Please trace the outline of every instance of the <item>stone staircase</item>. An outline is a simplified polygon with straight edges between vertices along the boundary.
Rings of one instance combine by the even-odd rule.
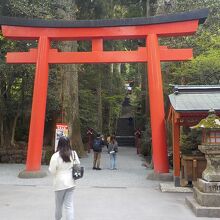
[[[129,101],[130,101],[128,97],[126,97],[122,105],[122,114],[120,118],[118,119],[117,123],[116,138],[118,142],[119,146],[125,146],[134,147],[135,142],[134,135],[134,120],[132,117],[131,107],[129,103]]]

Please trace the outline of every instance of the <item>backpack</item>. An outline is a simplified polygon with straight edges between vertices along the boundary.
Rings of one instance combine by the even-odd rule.
[[[102,147],[101,144],[101,140],[99,139],[95,139],[94,142],[93,146],[93,150],[97,152],[101,152]]]

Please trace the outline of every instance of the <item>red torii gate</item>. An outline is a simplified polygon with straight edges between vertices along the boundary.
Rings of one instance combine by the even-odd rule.
[[[30,19],[6,17],[0,17],[0,23],[2,31],[4,37],[15,40],[38,40],[38,48],[32,49],[28,52],[11,52],[7,53],[7,63],[24,63],[31,64],[36,63],[36,69],[33,96],[32,110],[29,135],[27,160],[25,174],[37,174],[41,172],[41,163],[43,139],[45,115],[48,79],[49,64],[71,64],[94,63],[115,63],[138,62],[148,63],[148,78],[150,101],[150,106],[152,138],[154,169],[154,173],[169,173],[167,154],[164,105],[161,70],[160,62],[188,60],[192,59],[192,49],[169,49],[164,46],[159,46],[158,37],[164,37],[190,35],[196,32],[198,25],[204,22],[208,14],[207,8],[195,11],[171,15],[146,18],[138,18],[115,20],[68,21],[50,21],[35,19]],[[118,39],[146,39],[146,47],[139,47],[137,51],[103,51],[103,40],[114,40]],[[58,50],[50,47],[51,40],[59,41],[68,40],[90,40],[92,43],[92,51],[84,52],[58,52]]]

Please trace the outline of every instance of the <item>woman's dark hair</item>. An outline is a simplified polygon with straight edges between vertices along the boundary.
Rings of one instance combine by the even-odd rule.
[[[110,137],[110,143],[115,144],[115,137],[116,136],[112,135]]]
[[[71,160],[70,161],[70,157],[72,154],[72,149],[71,151],[70,141],[68,137],[62,136],[59,139],[57,148],[57,152],[59,152],[59,154],[65,163],[66,162],[70,162]]]

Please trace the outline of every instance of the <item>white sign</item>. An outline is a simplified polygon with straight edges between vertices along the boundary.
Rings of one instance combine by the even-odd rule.
[[[55,140],[55,153],[57,148],[58,142],[60,137],[63,136],[68,137],[68,126],[65,124],[56,124]]]

